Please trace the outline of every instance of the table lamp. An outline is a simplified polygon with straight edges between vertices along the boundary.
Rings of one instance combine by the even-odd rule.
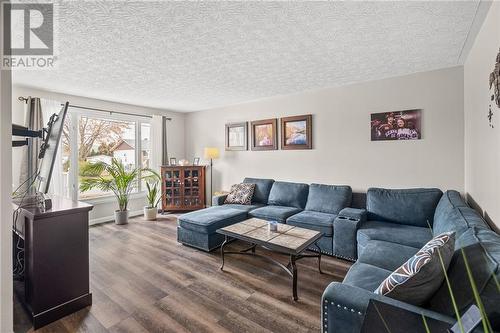
[[[204,150],[204,155],[205,159],[209,159],[210,161],[210,202],[211,202],[213,194],[213,185],[212,187],[213,179],[213,175],[212,171],[213,167],[213,159],[215,159],[219,158],[219,149],[215,147],[206,147]]]

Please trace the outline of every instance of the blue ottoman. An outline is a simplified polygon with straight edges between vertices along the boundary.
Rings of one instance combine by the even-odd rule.
[[[216,233],[217,229],[240,222],[248,218],[246,211],[222,206],[215,206],[208,208],[184,214],[178,218],[177,237],[178,242],[190,246],[206,251],[210,251],[220,246],[224,240],[224,236]]]

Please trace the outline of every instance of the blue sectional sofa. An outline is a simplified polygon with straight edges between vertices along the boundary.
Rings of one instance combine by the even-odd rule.
[[[352,210],[344,212],[346,216],[336,219],[334,223],[334,234],[347,235],[347,239],[336,245],[336,249],[346,256],[354,256],[358,259],[348,272],[342,283],[331,283],[326,289],[322,298],[322,323],[324,332],[349,333],[359,332],[370,300],[374,299],[432,318],[454,323],[454,313],[447,287],[444,283],[424,306],[417,306],[375,294],[374,291],[387,276],[412,256],[429,240],[434,236],[447,231],[454,231],[456,236],[455,253],[448,271],[450,280],[460,311],[464,312],[472,303],[473,297],[461,251],[464,250],[473,273],[474,278],[494,330],[500,330],[500,292],[495,280],[500,281],[500,236],[491,230],[479,214],[465,203],[457,191],[448,191],[443,194],[439,189],[416,189],[402,190],[368,189],[366,201],[366,210]]]
[[[207,251],[211,251],[221,245],[223,241],[223,237],[214,231],[219,228],[253,217],[269,220],[274,220],[279,222],[307,228],[323,232],[323,237],[317,242],[323,254],[333,255],[333,226],[335,219],[344,207],[351,205],[352,193],[350,186],[341,186],[285,182],[275,181],[271,179],[245,178],[243,183],[251,183],[256,185],[251,205],[224,204],[225,195],[213,197],[212,207],[189,213],[180,215],[177,235],[180,243]],[[311,250],[318,250],[314,246]]]
[[[454,323],[454,313],[447,287],[444,283],[423,306],[417,306],[373,293],[386,277],[411,257],[428,241],[434,236],[449,231],[455,231],[455,253],[448,270],[448,275],[461,313],[471,305],[473,297],[461,251],[465,252],[477,286],[494,330],[500,331],[500,291],[497,284],[500,279],[500,236],[490,229],[478,213],[467,205],[458,192],[435,189],[416,189],[394,190],[370,188],[364,196],[352,192],[350,186],[341,186],[280,182],[269,179],[246,178],[244,182],[257,184],[251,205],[240,205],[224,204],[225,196],[213,197],[213,207],[179,216],[178,239],[181,243],[208,251],[220,246],[223,240],[214,230],[252,217],[256,217],[320,231],[324,234],[319,243],[322,252],[355,262],[349,270],[342,283],[334,282],[325,289],[322,299],[322,327],[324,332],[353,333],[360,331],[369,302],[373,299],[432,318]]]

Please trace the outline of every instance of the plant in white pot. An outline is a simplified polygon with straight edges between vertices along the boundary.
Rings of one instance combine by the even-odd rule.
[[[124,224],[128,223],[128,210],[127,208],[130,194],[134,189],[141,169],[137,168],[127,171],[122,162],[115,158],[113,158],[110,164],[103,162],[96,162],[88,166],[86,169],[100,176],[84,178],[81,182],[80,189],[83,192],[93,189],[98,189],[105,192],[112,191],[116,198],[117,198],[119,209],[115,211],[115,224]]]
[[[159,183],[161,179],[159,174],[153,170],[148,169],[149,175],[143,177],[146,181],[147,194],[146,197],[148,205],[144,207],[144,215],[145,219],[151,221],[156,220],[157,216],[158,209],[158,205],[161,199],[159,187]]]

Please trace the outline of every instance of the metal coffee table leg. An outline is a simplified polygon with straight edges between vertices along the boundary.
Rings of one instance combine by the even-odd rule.
[[[296,257],[295,255],[291,255],[290,258],[290,265],[292,270],[292,274],[293,286],[292,284],[293,292],[293,300],[296,301],[298,300],[297,289],[297,277],[298,279],[297,272],[296,261]]]
[[[224,266],[224,248],[225,246],[228,242],[228,236],[225,236],[225,239],[221,246],[220,250],[221,254],[222,263],[221,265],[220,270],[223,270]]]
[[[322,252],[321,254],[321,249],[317,243],[318,242],[314,243],[314,245],[318,250],[318,267],[320,274],[324,274],[323,273],[321,269],[321,258]]]

